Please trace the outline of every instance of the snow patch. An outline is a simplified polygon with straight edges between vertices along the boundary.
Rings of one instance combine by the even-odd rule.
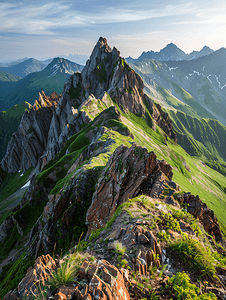
[[[205,75],[204,74],[197,71],[193,70],[193,73],[189,74],[189,76],[192,76],[196,74],[199,76],[201,76],[205,77]]]
[[[172,68],[174,67],[170,68],[169,66],[169,71],[174,70],[175,70],[179,67]]]
[[[218,84],[218,87],[221,89],[223,89],[226,85],[225,83],[221,88],[221,84],[219,80],[220,74],[218,77],[215,75],[216,80]]]
[[[208,78],[213,75],[209,74],[207,77],[208,80],[212,83],[212,81]]]
[[[31,181],[29,180],[25,185],[21,187],[21,189],[26,187],[30,186]]]

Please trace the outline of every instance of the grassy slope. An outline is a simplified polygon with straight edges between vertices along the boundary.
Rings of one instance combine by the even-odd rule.
[[[119,133],[111,129],[106,135],[115,141],[115,146],[110,147],[106,153],[101,154],[101,158],[98,157],[92,158],[92,162],[90,166],[104,166],[117,145],[123,142],[129,145],[134,141],[144,147],[145,147],[150,151],[154,150],[157,155],[158,159],[165,159],[173,168],[174,176],[173,180],[179,184],[183,190],[199,196],[214,211],[221,222],[226,225],[226,221],[225,217],[226,213],[226,180],[224,176],[205,165],[203,165],[199,158],[192,157],[180,146],[171,141],[166,141],[160,128],[154,131],[149,127],[144,119],[132,114],[124,114],[121,110],[121,114],[123,119],[121,125],[126,126],[136,139],[133,140],[132,138],[123,136]],[[71,138],[63,151],[65,153],[67,149],[70,149],[70,144],[79,136],[77,134]],[[55,161],[55,165],[50,168],[57,167],[57,161]],[[88,127],[92,126],[91,124],[82,132],[86,132]],[[43,175],[43,171],[38,177],[41,178]],[[191,170],[189,172],[185,167],[185,166]],[[71,160],[70,154],[69,152],[68,157]],[[62,157],[63,153],[58,157]],[[61,181],[60,187],[62,187],[62,183]],[[75,152],[74,155],[78,156]],[[100,114],[97,118],[100,118]],[[71,166],[71,162],[68,168]]]
[[[173,122],[174,128],[177,133],[178,142],[190,155],[199,157],[206,163],[212,166],[218,170],[226,176],[225,168],[226,164],[226,143],[225,139],[226,133],[226,127],[216,120],[208,119],[200,119],[194,118],[179,111],[168,110],[169,115]]]
[[[29,110],[30,104],[26,102],[24,102],[11,108],[6,111],[1,111],[0,114],[0,160],[2,159],[6,152],[7,146],[12,134],[13,133],[17,130],[18,126],[23,115],[26,110]]]
[[[21,79],[20,77],[8,73],[2,72],[0,72],[0,110],[3,110],[3,107],[2,103],[5,99],[6,94],[14,87],[15,83]]]

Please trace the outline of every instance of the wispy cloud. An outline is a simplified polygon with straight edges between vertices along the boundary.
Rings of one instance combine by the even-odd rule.
[[[56,34],[57,29],[69,28],[74,28],[84,26],[92,26],[95,24],[106,24],[124,22],[133,22],[156,18],[187,14],[192,14],[195,12],[195,8],[191,1],[185,5],[167,5],[158,9],[136,9],[138,10],[101,6],[97,12],[89,11],[78,11],[73,3],[57,2],[50,2],[45,4],[40,5],[40,3],[26,5],[23,3],[0,3],[0,32],[11,32],[27,34],[52,35]]]

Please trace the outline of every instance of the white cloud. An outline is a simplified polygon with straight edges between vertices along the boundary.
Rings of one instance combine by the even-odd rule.
[[[75,10],[71,4],[66,4],[63,2],[49,2],[38,6],[38,4],[28,4],[30,5],[20,4],[0,3],[0,31],[5,32],[13,32],[27,34],[36,34],[55,35],[57,29],[70,28],[91,25],[123,22],[131,22],[176,15],[186,14],[190,14],[194,13],[194,7],[189,3],[186,5],[168,5],[160,9],[153,9],[139,10],[105,7],[100,7],[99,12],[98,13],[89,11],[84,12]]]

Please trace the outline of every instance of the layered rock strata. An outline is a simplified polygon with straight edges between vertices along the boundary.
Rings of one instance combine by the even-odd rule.
[[[8,144],[6,155],[4,157],[1,162],[2,169],[10,173],[14,173],[20,170],[25,171],[32,167],[36,167],[37,164],[40,157],[43,153],[47,145],[48,134],[52,118],[57,105],[59,101],[59,97],[54,91],[48,98],[43,91],[39,95],[39,99],[35,101],[34,105],[30,110],[25,112],[23,116],[16,132],[12,136]]]
[[[188,203],[189,205],[187,211],[192,214],[195,218],[198,218],[200,222],[204,227],[205,231],[209,233],[211,235],[218,241],[222,241],[222,236],[219,224],[218,224],[216,216],[215,216],[213,211],[208,208],[206,204],[202,202],[198,195],[196,196],[190,194],[192,193],[186,193],[182,195],[177,195],[177,200],[181,203]]]
[[[147,181],[151,179],[152,184],[149,190],[150,195],[155,183],[156,177],[167,176],[170,181],[173,175],[171,166],[165,162],[161,161],[158,161],[154,152],[148,153],[147,149],[139,146],[134,143],[130,148],[122,145],[117,148],[111,156],[106,166],[106,170],[99,179],[97,187],[93,197],[91,205],[87,213],[88,235],[92,231],[105,225],[120,204],[135,197],[142,192],[146,185]]]

